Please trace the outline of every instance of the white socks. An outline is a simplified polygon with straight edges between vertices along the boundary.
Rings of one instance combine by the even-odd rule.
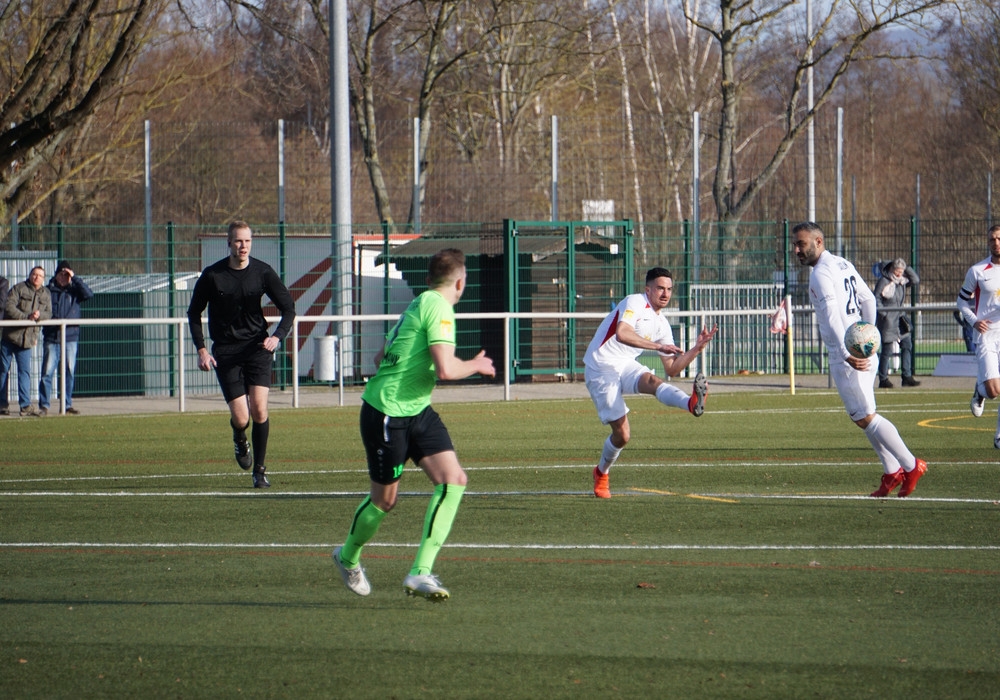
[[[687,411],[690,397],[680,389],[673,385],[668,383],[662,383],[657,387],[655,395],[658,401],[665,405],[682,409]]]
[[[877,414],[865,430],[866,435],[881,460],[885,474],[896,473],[901,467],[906,471],[910,471],[915,467],[916,459],[903,442],[895,426],[888,420]]]
[[[604,444],[600,461],[597,467],[602,474],[606,474],[617,459],[623,448],[619,448],[613,445],[610,434]]]

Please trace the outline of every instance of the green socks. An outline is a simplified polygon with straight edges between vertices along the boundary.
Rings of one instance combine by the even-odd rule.
[[[443,484],[436,486],[426,512],[422,537],[413,566],[410,575],[430,574],[437,555],[448,536],[466,487],[453,484]],[[357,508],[349,534],[341,548],[339,556],[342,564],[348,568],[357,567],[363,546],[374,537],[387,513],[379,509],[368,496]]]
[[[340,560],[348,569],[357,566],[363,545],[372,539],[377,532],[380,524],[387,514],[372,503],[371,498],[367,497],[359,506],[356,511],[349,534],[340,550]]]
[[[448,536],[465,490],[465,486],[450,484],[440,484],[435,489],[426,512],[422,538],[410,575],[422,575],[432,573],[433,565],[437,555]]]

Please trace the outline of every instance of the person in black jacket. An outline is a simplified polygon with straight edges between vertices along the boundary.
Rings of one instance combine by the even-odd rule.
[[[9,415],[9,400],[8,396],[9,388],[9,371],[4,373],[0,380],[0,415]],[[9,280],[0,274],[0,320],[4,320],[4,310],[9,292]]]
[[[248,469],[253,465],[253,488],[269,488],[265,463],[269,431],[268,400],[274,354],[291,329],[295,314],[292,295],[271,266],[251,256],[252,232],[247,222],[235,221],[228,226],[229,256],[205,268],[195,285],[188,311],[189,328],[198,354],[198,367],[203,371],[215,369],[222,391],[230,410],[236,461],[241,468]],[[260,302],[265,293],[280,311],[281,319],[272,335]],[[210,336],[213,342],[211,354],[206,347],[201,316],[207,305]],[[252,421],[252,458],[246,432]]]
[[[67,261],[63,260],[58,262],[55,274],[50,280],[47,286],[51,297],[53,319],[81,319],[80,304],[92,298],[94,294],[87,284],[77,276]],[[53,393],[53,382],[61,363],[61,351],[60,328],[56,326],[46,326],[42,328],[43,348],[42,372],[39,383],[39,416],[47,415]],[[72,400],[75,377],[75,369],[80,332],[79,325],[67,325],[65,337],[66,359],[65,394],[65,413],[70,414],[78,414],[78,410],[72,406]]]

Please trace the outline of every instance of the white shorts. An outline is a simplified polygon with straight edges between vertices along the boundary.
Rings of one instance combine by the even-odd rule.
[[[978,365],[978,381],[984,381],[1000,378],[1000,331],[989,331],[985,334],[980,334],[976,347],[976,353]]]
[[[624,399],[624,395],[637,394],[638,382],[644,375],[654,370],[633,360],[620,369],[613,369],[609,371],[599,372],[586,368],[585,373],[585,382],[602,424],[606,424],[624,417],[629,411]]]
[[[876,406],[874,388],[874,381],[877,375],[877,358],[873,357],[869,361],[869,370],[862,372],[856,370],[844,361],[830,359],[830,372],[846,410],[852,420],[857,421],[876,412]]]

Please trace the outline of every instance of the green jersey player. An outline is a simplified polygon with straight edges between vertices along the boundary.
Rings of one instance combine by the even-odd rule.
[[[477,374],[495,377],[494,362],[481,351],[471,360],[462,360],[455,356],[455,325],[454,306],[460,299],[467,283],[464,254],[458,249],[445,249],[430,259],[428,280],[430,288],[412,302],[388,335],[384,347],[376,357],[377,372],[369,381],[362,397],[360,429],[367,456],[371,491],[356,510],[345,544],[333,551],[332,557],[348,589],[361,596],[369,595],[371,587],[359,562],[363,546],[374,537],[383,519],[397,502],[398,485],[407,458],[419,466],[435,486],[425,517],[423,534],[412,568],[403,583],[406,593],[433,601],[447,600],[449,593],[432,572],[434,561],[449,533],[468,480],[459,463],[447,429],[431,405],[431,395],[437,380],[458,380]]]

